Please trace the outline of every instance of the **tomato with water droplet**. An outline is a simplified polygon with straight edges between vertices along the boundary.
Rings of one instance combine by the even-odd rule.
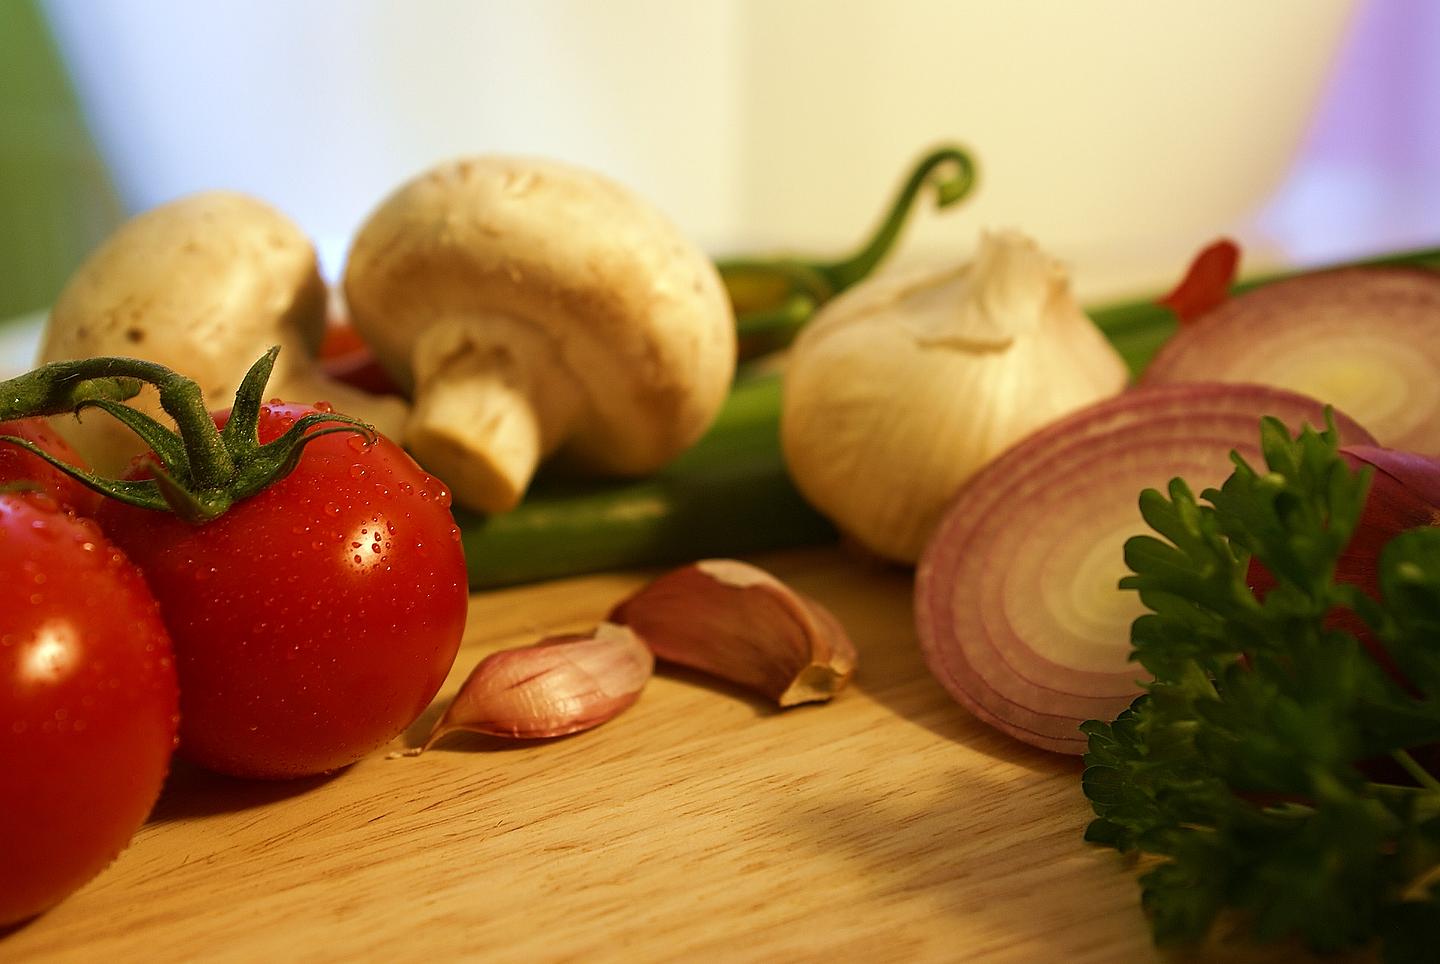
[[[0,486],[18,483],[31,485],[50,494],[83,515],[91,515],[101,502],[101,496],[40,457],[11,442],[0,441]],[[82,458],[42,417],[0,422],[0,436],[22,439],[41,449],[54,458],[82,469],[87,468]]]
[[[158,797],[176,741],[178,694],[171,646],[155,600],[140,573],[92,522],[60,509],[54,497],[45,494],[0,492],[0,928],[45,911],[99,873],[125,848]]]
[[[469,595],[465,565],[443,484],[427,475],[402,449],[382,437],[358,453],[344,432],[311,440],[292,473],[208,523],[196,527],[172,516],[107,501],[97,516],[106,532],[129,553],[150,580],[173,638],[181,687],[180,754],[208,768],[243,777],[287,778],[326,772],[349,764],[392,740],[422,713],[449,672],[463,632]],[[260,442],[270,442],[311,408],[273,403],[259,423]],[[350,548],[381,523],[394,526],[396,536],[387,560]],[[405,488],[443,493],[437,500],[403,494]],[[406,551],[417,540],[443,547],[443,551]],[[380,499],[372,485],[383,481],[389,494]],[[336,533],[334,542],[315,538],[320,532]],[[192,575],[203,570],[211,577],[199,584]],[[355,464],[363,465],[363,480],[350,473]]]

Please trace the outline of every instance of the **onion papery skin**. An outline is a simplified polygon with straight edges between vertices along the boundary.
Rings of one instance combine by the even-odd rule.
[[[1423,269],[1370,267],[1334,270],[1271,283],[1234,298],[1184,326],[1161,348],[1143,375],[1142,384],[1207,381],[1260,383],[1302,392],[1342,409],[1367,427],[1384,446],[1440,456],[1440,274]]]
[[[1147,532],[1137,506],[1142,489],[1163,488],[1175,477],[1185,478],[1195,492],[1222,482],[1231,472],[1230,452],[1237,451],[1254,464],[1258,456],[1259,418],[1273,415],[1291,428],[1325,426],[1325,406],[1312,398],[1267,386],[1194,383],[1138,389],[1083,409],[1023,439],[960,488],[920,560],[916,578],[915,614],[922,654],[933,675],[969,712],[1013,737],[1046,750],[1079,755],[1087,746],[1078,726],[1087,719],[1113,720],[1142,690],[1145,671],[1129,660],[1129,623],[1143,611],[1137,596],[1116,586],[1126,573],[1122,551],[1125,538]],[[1372,445],[1374,437],[1347,415],[1332,413],[1342,443]]]

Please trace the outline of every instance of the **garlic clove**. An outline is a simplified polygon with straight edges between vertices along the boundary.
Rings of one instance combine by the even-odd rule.
[[[698,562],[664,574],[614,607],[608,619],[632,628],[660,659],[696,669],[765,694],[784,706],[831,699],[848,681],[856,668],[856,650],[838,620],[827,610],[759,568],[736,560],[717,559]]]
[[[486,657],[476,666],[426,740],[426,749],[451,732],[464,731],[511,738],[532,739],[555,737],[582,731],[608,721],[635,703],[653,671],[653,656],[649,648],[627,627],[602,622],[592,633],[551,636],[533,645],[501,651]]]

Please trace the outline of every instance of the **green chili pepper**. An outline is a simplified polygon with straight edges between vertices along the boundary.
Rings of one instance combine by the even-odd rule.
[[[714,426],[698,444],[653,477],[629,482],[583,482],[541,477],[517,509],[490,519],[459,513],[472,588],[484,588],[617,568],[665,565],[714,556],[727,556],[835,541],[835,529],[804,502],[786,475],[779,439],[781,385],[779,375],[742,373]],[[1176,327],[1172,312],[1149,299],[1105,305],[1088,312],[1136,374]],[[1440,248],[1356,262],[1365,265],[1408,265],[1440,269]],[[1252,278],[1234,287],[1239,292],[1290,274]]]
[[[714,425],[700,442],[653,476],[633,481],[584,481],[540,475],[520,505],[507,513],[487,518],[457,510],[472,588],[510,584],[620,567],[687,561],[709,555],[733,555],[834,540],[837,536],[831,524],[807,505],[788,479],[779,441],[780,378],[776,374],[741,375]]]

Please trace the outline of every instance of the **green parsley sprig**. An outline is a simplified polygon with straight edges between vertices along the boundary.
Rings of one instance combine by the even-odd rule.
[[[1159,945],[1203,940],[1221,914],[1234,914],[1255,941],[1297,937],[1321,953],[1379,944],[1387,961],[1435,960],[1440,952],[1440,781],[1431,770],[1440,738],[1440,528],[1412,530],[1390,540],[1380,558],[1379,600],[1334,579],[1335,566],[1361,518],[1371,472],[1352,472],[1339,454],[1335,429],[1292,437],[1282,424],[1266,419],[1260,429],[1266,471],[1257,471],[1237,455],[1231,478],[1198,501],[1182,480],[1140,496],[1142,515],[1159,536],[1133,537],[1124,550],[1132,575],[1122,581],[1151,610],[1132,624],[1133,657],[1155,677],[1147,692],[1113,722],[1090,721],[1083,786],[1097,816],[1085,833],[1089,841],[1159,859],[1141,878],[1142,899]],[[1394,672],[1382,667],[1356,636],[1336,625],[1335,610],[1348,610],[1363,621],[1394,662]],[[1277,579],[1262,601],[1249,588],[1246,571],[1253,557]]]

